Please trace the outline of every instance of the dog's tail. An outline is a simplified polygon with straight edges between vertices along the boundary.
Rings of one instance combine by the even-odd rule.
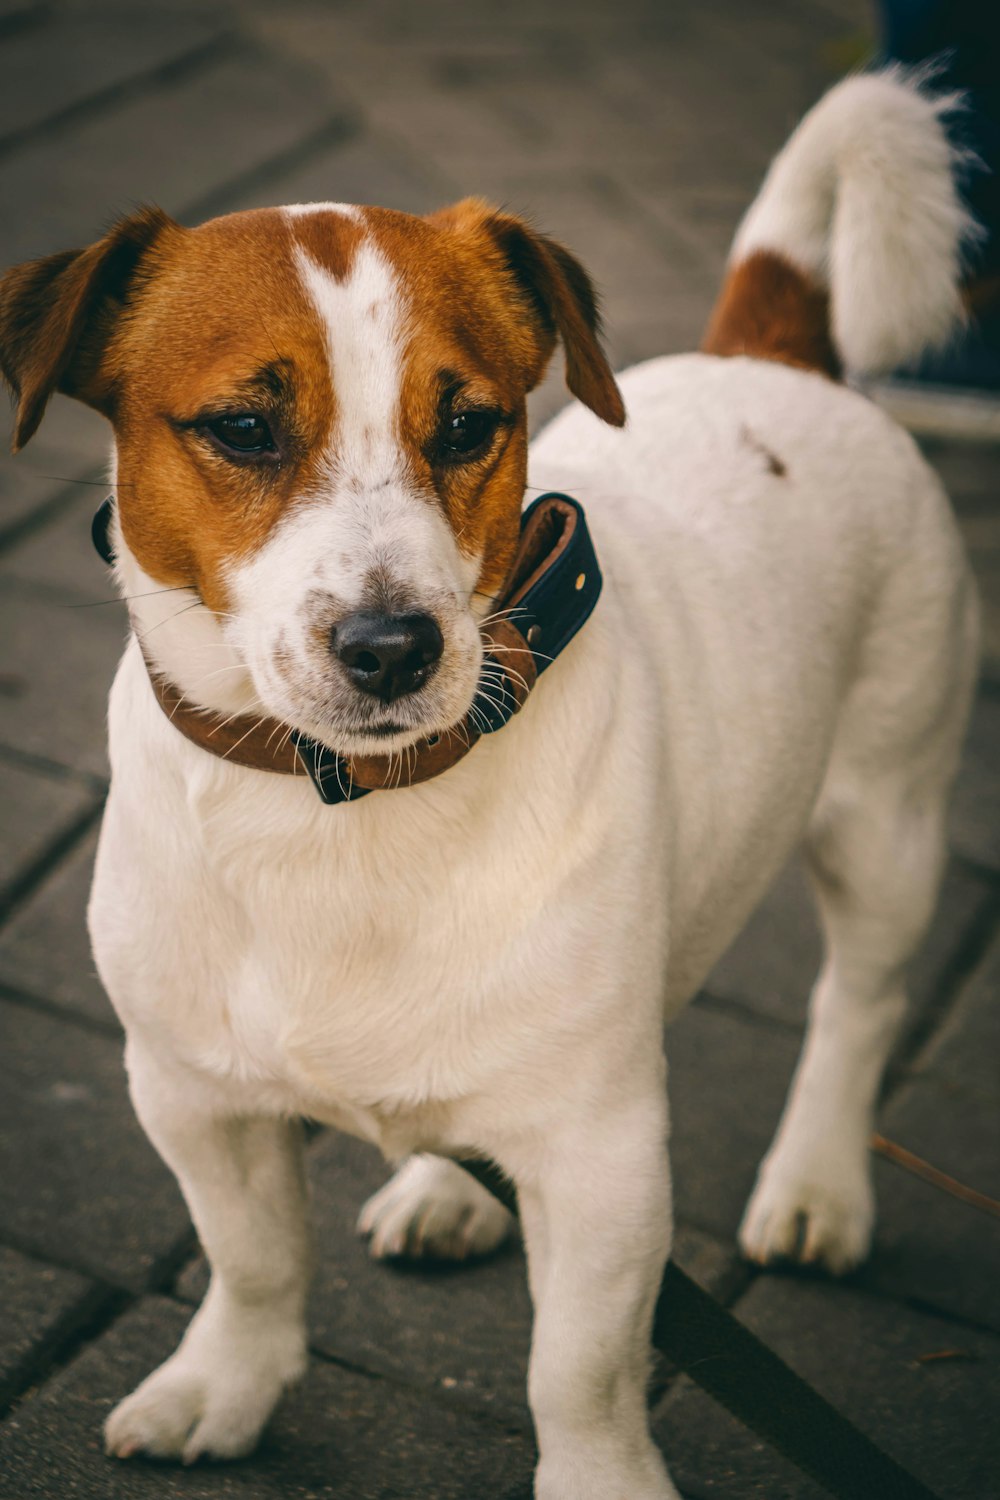
[[[745,354],[839,375],[842,368],[864,376],[895,368],[946,342],[963,318],[960,285],[963,250],[978,234],[957,193],[954,174],[963,154],[950,144],[941,116],[962,103],[959,97],[928,92],[925,75],[895,69],[852,77],[835,86],[803,120],[772,165],[735,238],[728,273],[702,345],[706,352],[722,355]]]

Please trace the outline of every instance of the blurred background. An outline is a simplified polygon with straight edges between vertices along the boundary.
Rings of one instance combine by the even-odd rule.
[[[109,434],[100,418],[58,397],[38,435],[21,456],[0,460],[0,1409],[0,1496],[81,1496],[484,1497],[525,1495],[533,1448],[523,1389],[529,1313],[519,1250],[468,1269],[374,1267],[352,1233],[358,1207],[386,1170],[364,1146],[320,1133],[310,1147],[320,1237],[313,1372],[288,1400],[257,1458],[228,1468],[186,1472],[103,1460],[98,1429],[109,1407],[174,1346],[205,1275],[179,1193],[135,1124],[125,1090],[119,1028],[92,970],[82,920],[105,784],[104,703],[128,622],[89,543],[90,516],[103,496]],[[464,0],[289,0],[276,4],[0,0],[0,266],[91,242],[121,213],[152,200],[187,224],[234,209],[318,199],[376,203],[420,213],[471,192],[523,213],[574,248],[599,283],[615,365],[695,346],[718,286],[731,234],[774,152],[825,86],[873,53],[875,18],[865,0]],[[756,1275],[735,1258],[734,1229],[789,1080],[819,946],[799,874],[791,868],[670,1038],[680,1262],[945,1498],[998,1495],[995,1408],[1000,1360],[998,1223],[879,1162],[882,1218],[873,1262],[842,1287],[805,1275]],[[915,1012],[893,1067],[882,1119],[885,1132],[983,1191],[1000,1192],[996,1014],[1000,964],[1000,448],[938,436],[924,445],[953,496],[985,598],[984,675],[955,803],[945,899],[914,975]],[[655,1382],[656,1426],[686,1495],[811,1500],[821,1492],[664,1368]],[[532,400],[536,425],[564,401],[558,368]]]

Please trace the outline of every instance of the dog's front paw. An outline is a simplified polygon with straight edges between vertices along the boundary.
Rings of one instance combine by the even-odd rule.
[[[778,1156],[762,1165],[739,1230],[739,1245],[745,1257],[763,1265],[784,1259],[806,1264],[819,1264],[835,1275],[842,1275],[858,1266],[869,1254],[874,1222],[874,1198],[867,1163],[785,1162]]]
[[[627,1459],[622,1456],[611,1456],[603,1452],[587,1452],[587,1444],[580,1444],[577,1453],[561,1462],[543,1458],[535,1474],[535,1500],[679,1500],[681,1495],[672,1482],[658,1451],[651,1446],[645,1456],[633,1454]]]
[[[104,1427],[106,1453],[124,1459],[140,1454],[161,1459],[177,1459],[189,1464],[199,1459],[235,1459],[251,1453],[284,1388],[304,1373],[306,1361],[304,1352],[281,1363],[263,1365],[255,1361],[228,1360],[223,1354],[200,1360],[180,1349],[113,1410]]]
[[[449,1160],[428,1154],[411,1157],[385,1186],[366,1203],[358,1220],[358,1232],[369,1237],[371,1254],[377,1258],[407,1256],[462,1260],[496,1250],[512,1231],[514,1220],[504,1207],[468,1173]]]

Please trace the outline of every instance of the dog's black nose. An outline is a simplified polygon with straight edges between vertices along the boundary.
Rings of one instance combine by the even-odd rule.
[[[443,652],[443,639],[438,624],[431,616],[424,614],[391,615],[372,611],[359,611],[344,617],[331,631],[331,645],[352,683],[361,690],[388,702],[417,690],[427,681]]]

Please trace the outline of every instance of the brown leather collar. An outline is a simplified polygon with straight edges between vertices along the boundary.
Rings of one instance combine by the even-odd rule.
[[[156,699],[175,728],[198,747],[230,763],[256,770],[311,777],[324,802],[352,801],[370,792],[414,785],[441,774],[470,752],[482,735],[503,727],[523,705],[536,680],[587,619],[601,590],[601,576],[581,506],[568,496],[548,494],[535,501],[522,518],[521,540],[508,582],[495,606],[506,613],[483,628],[485,655],[479,692],[463,722],[394,755],[342,756],[277,719],[249,715],[232,717],[193,704],[145,658]]]

